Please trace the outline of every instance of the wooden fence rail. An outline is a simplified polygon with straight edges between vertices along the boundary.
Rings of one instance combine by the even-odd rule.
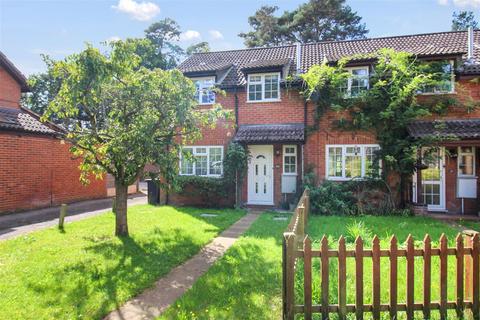
[[[380,249],[380,239],[375,235],[370,248],[364,248],[364,241],[359,236],[355,241],[355,249],[346,249],[345,239],[342,235],[338,241],[338,249],[330,249],[326,235],[321,240],[320,249],[312,249],[312,241],[305,233],[309,204],[309,196],[307,190],[303,195],[288,227],[284,234],[283,249],[283,319],[294,319],[296,314],[303,314],[306,320],[312,319],[312,314],[318,313],[322,315],[322,319],[328,319],[331,313],[337,313],[340,319],[346,319],[348,313],[355,313],[357,319],[363,319],[364,312],[371,312],[373,319],[380,319],[382,312],[388,312],[391,319],[398,319],[398,312],[405,312],[407,319],[414,319],[414,311],[422,311],[425,319],[430,319],[431,310],[439,310],[440,318],[447,319],[447,310],[451,309],[455,310],[459,318],[463,317],[464,310],[471,310],[474,319],[480,319],[480,239],[478,233],[466,234],[466,243],[463,235],[457,235],[455,247],[449,248],[446,235],[441,235],[438,248],[432,248],[432,238],[427,234],[423,240],[423,248],[415,248],[412,235],[407,238],[405,248],[398,248],[398,239],[393,235],[388,249]],[[381,304],[381,257],[389,258],[389,304]],[[398,257],[406,257],[406,301],[398,302]],[[353,259],[355,266],[355,304],[347,304],[347,259]],[[303,288],[304,304],[295,304],[295,271],[298,260],[303,260]],[[312,302],[312,260],[318,258],[320,263],[319,277],[321,294],[318,303]],[[372,291],[371,304],[364,304],[364,291],[365,259],[371,259]],[[432,257],[439,257],[439,301],[432,301],[431,283],[432,279]],[[447,301],[447,277],[453,277],[455,284],[455,301]],[[423,297],[422,302],[415,300],[415,277],[421,277],[423,284]],[[329,298],[330,281],[337,281],[337,304],[330,303]],[[331,259],[337,259],[337,279],[331,279],[329,263]],[[455,263],[455,274],[448,274],[448,256],[453,256]],[[423,260],[423,274],[415,274],[415,264],[419,262],[418,256]]]

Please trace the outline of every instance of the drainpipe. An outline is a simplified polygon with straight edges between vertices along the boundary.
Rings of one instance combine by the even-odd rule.
[[[467,60],[470,64],[473,60],[473,56],[474,42],[474,32],[473,27],[468,27],[467,32]]]
[[[237,88],[235,85],[234,92],[234,103],[235,121],[235,132],[239,131],[238,130],[239,122],[238,118],[239,112],[239,102],[237,92]]]

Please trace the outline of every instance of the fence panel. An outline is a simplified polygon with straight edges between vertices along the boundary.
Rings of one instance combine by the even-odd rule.
[[[471,310],[474,318],[479,320],[480,272],[480,239],[478,234],[467,238],[466,246],[462,235],[458,235],[455,240],[455,247],[449,249],[446,235],[442,235],[439,240],[439,247],[432,248],[431,238],[428,234],[423,238],[423,248],[414,248],[414,238],[409,234],[405,248],[398,248],[398,239],[392,235],[389,248],[381,250],[379,237],[374,236],[370,249],[366,248],[362,237],[356,237],[354,249],[347,249],[345,238],[341,236],[338,242],[338,249],[330,249],[327,238],[324,234],[321,240],[319,249],[312,248],[312,243],[308,235],[303,238],[299,248],[297,232],[302,232],[302,228],[297,228],[293,222],[289,232],[285,232],[284,243],[284,310],[284,319],[294,319],[295,314],[304,314],[305,319],[311,319],[313,313],[322,313],[322,319],[328,319],[331,313],[337,313],[340,319],[346,319],[349,313],[355,313],[357,319],[363,319],[364,312],[371,312],[374,319],[381,319],[381,312],[387,312],[391,319],[398,319],[398,312],[405,312],[407,319],[414,319],[414,311],[422,311],[425,318],[430,318],[432,310],[438,310],[442,319],[446,319],[448,310],[454,310],[459,318],[463,316],[465,310]],[[303,259],[304,301],[302,305],[295,304],[295,269],[297,259]],[[387,304],[381,302],[381,258],[389,258],[389,295]],[[372,259],[372,304],[364,304],[364,280],[365,274],[364,259]],[[338,303],[334,304],[329,301],[330,270],[329,262],[333,259],[337,259]],[[347,304],[347,261],[354,259],[355,269],[355,304]],[[406,296],[403,302],[398,302],[398,258],[406,258]],[[312,259],[320,259],[320,301],[312,301]],[[438,257],[439,287],[439,301],[432,301],[431,287],[432,257]],[[454,284],[455,300],[448,302],[448,260],[450,256],[455,262],[455,274],[451,274]],[[415,283],[422,285],[423,293],[422,301],[415,301]],[[304,210],[297,210],[292,219],[302,223],[307,214]],[[423,263],[423,274],[415,274],[415,262]],[[420,277],[415,282],[415,276]],[[294,216],[303,215],[299,218]]]

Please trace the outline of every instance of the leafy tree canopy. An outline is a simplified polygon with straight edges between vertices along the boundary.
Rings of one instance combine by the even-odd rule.
[[[189,56],[196,53],[203,53],[210,52],[210,47],[208,42],[199,42],[201,43],[194,44],[190,46],[186,49],[186,54]]]
[[[470,27],[474,27],[472,28],[477,29],[479,25],[475,18],[474,12],[470,11],[460,11],[458,12],[454,12],[452,16],[452,31],[464,31],[468,29]]]
[[[248,21],[253,30],[245,33],[240,33],[239,36],[244,38],[244,42],[247,47],[267,46],[265,47],[287,44],[291,44],[297,42],[303,43],[333,40],[340,40],[364,38],[368,31],[356,12],[352,11],[351,7],[345,4],[345,0],[311,0],[306,3],[301,5],[292,12],[286,11],[280,16],[274,15],[279,8],[275,6],[262,6],[253,16],[249,17]]]
[[[148,69],[141,66],[142,58],[136,53],[138,42],[124,41],[117,41],[110,44],[112,50],[107,54],[103,54],[97,49],[89,45],[81,53],[72,55],[61,61],[54,63],[49,71],[54,77],[62,79],[58,93],[48,107],[43,119],[54,117],[59,120],[66,131],[68,140],[73,144],[72,150],[82,161],[80,167],[83,181],[87,182],[90,174],[100,176],[106,172],[111,174],[115,178],[116,192],[116,235],[127,235],[127,187],[137,179],[147,163],[157,164],[162,176],[173,180],[178,171],[177,165],[180,147],[184,141],[200,137],[200,128],[216,123],[217,118],[224,115],[219,105],[207,111],[198,109],[198,104],[194,98],[195,88],[192,82],[177,70]]]

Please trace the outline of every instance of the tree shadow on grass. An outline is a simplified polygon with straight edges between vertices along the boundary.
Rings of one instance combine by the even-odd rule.
[[[160,319],[277,319],[281,313],[281,255],[269,246],[265,246],[263,242],[268,240],[254,239],[243,239],[232,247],[228,251],[210,270],[195,283],[193,287],[164,314]]]
[[[47,276],[41,283],[28,283],[29,288],[36,292],[41,298],[45,308],[53,308],[52,318],[98,319],[120,306],[130,298],[138,294],[154,283],[156,279],[166,274],[174,267],[200,251],[201,245],[191,237],[179,229],[175,229],[164,232],[157,228],[148,237],[144,237],[141,241],[128,237],[118,238],[106,236],[86,238],[90,242],[79,254],[85,256]]]

